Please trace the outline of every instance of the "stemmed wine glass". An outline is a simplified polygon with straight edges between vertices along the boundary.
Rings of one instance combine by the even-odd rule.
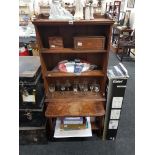
[[[88,91],[88,85],[86,84],[84,84],[84,89],[83,87],[84,93],[86,96],[86,92]]]
[[[93,91],[94,87],[93,83],[92,85],[91,83],[89,86],[91,93]]]
[[[55,84],[50,83],[52,84],[49,85],[49,90],[52,94],[52,98],[53,97],[53,93],[55,90]]]
[[[66,86],[67,91],[69,91],[71,86],[71,82],[70,84],[69,80],[66,80],[65,86]]]
[[[76,84],[73,85],[73,90],[74,94],[77,94],[78,90],[78,85]]]
[[[65,87],[65,85],[63,84],[61,84],[61,90],[63,95],[64,95]]]
[[[97,95],[97,94],[100,90],[100,85],[99,84],[95,84],[94,86],[94,90],[96,93],[96,97]]]
[[[79,83],[79,88],[81,92],[84,90],[84,85],[81,83]]]

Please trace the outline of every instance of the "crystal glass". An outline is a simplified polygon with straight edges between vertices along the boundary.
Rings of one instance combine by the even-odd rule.
[[[65,85],[63,84],[61,84],[61,90],[63,95],[64,95],[65,87]]]
[[[96,92],[96,96],[97,94],[100,90],[100,85],[99,84],[95,84],[94,87],[94,91]]]
[[[86,84],[84,84],[84,89],[83,87],[84,92],[85,96],[88,90],[88,85]]]
[[[78,90],[78,85],[76,84],[73,85],[73,90],[74,94],[77,94]]]
[[[53,93],[55,90],[55,84],[50,84],[49,86],[49,90],[52,94],[53,97]]]
[[[95,85],[91,84],[89,86],[91,92],[93,92],[94,86]]]
[[[81,92],[84,90],[84,86],[83,83],[79,83],[79,88]]]
[[[69,80],[66,80],[65,86],[66,86],[67,91],[69,91],[71,86],[71,82],[70,84]]]

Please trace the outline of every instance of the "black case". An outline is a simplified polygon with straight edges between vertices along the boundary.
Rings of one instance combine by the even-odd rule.
[[[44,120],[45,122],[45,117],[44,113],[45,109],[44,102],[44,98],[42,98],[42,101],[39,106],[41,108],[33,109],[19,109],[19,126],[22,127],[31,127],[33,126],[38,127],[43,126]]]
[[[48,143],[46,128],[46,122],[45,125],[40,127],[20,127],[19,130],[19,143],[20,145],[29,144],[46,144]]]
[[[124,97],[125,92],[127,85],[127,81],[129,77],[128,73],[126,69],[123,65],[124,64],[119,63],[119,65],[112,67],[111,66],[108,70],[107,79],[106,98],[107,98],[106,107],[106,111],[104,124],[103,139],[106,140],[114,140],[117,138],[117,134],[122,108]],[[119,116],[117,119],[116,115],[111,118],[112,110],[119,111],[120,111]],[[113,106],[114,104],[114,98],[116,99],[117,97],[117,102],[115,100],[115,104],[116,103],[119,102],[119,106]]]
[[[40,61],[39,57],[35,56],[30,57],[26,56],[22,57],[19,58],[19,65],[20,63],[19,72],[19,108],[21,109],[25,109],[29,108],[31,109],[36,108],[40,108],[39,106],[42,99],[44,95],[44,90],[43,81],[41,75],[41,70]]]

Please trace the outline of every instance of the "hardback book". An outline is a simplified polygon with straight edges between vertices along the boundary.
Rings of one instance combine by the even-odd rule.
[[[88,124],[86,120],[83,124],[61,124],[60,127],[61,129],[68,130],[73,130],[84,129],[88,128]]]
[[[67,117],[63,118],[63,124],[83,124],[84,120],[83,117]]]

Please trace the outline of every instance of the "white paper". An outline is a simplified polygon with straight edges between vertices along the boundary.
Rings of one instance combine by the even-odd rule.
[[[116,109],[118,110],[114,109],[116,110],[111,110],[110,120],[111,119],[119,119],[121,110]]]
[[[110,120],[109,125],[109,129],[117,129],[118,125],[118,121],[116,120]]]
[[[113,97],[112,104],[112,108],[121,108],[123,99],[123,97]]]
[[[55,139],[56,138],[60,138],[75,137],[91,137],[92,135],[91,125],[90,121],[90,117],[86,117],[88,124],[88,128],[84,129],[76,130],[66,130],[60,129],[61,120],[57,118],[56,123],[54,134]]]
[[[35,95],[29,95],[25,96],[27,95],[22,95],[24,103],[25,102],[35,102]]]

